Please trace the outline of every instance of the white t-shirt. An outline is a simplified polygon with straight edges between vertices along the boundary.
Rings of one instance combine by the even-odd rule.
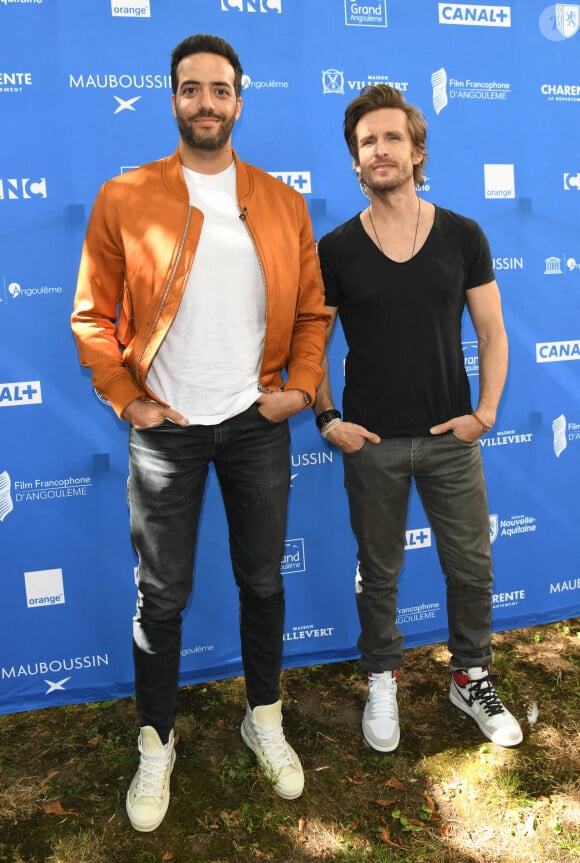
[[[147,385],[157,396],[184,415],[190,424],[212,425],[243,412],[257,399],[265,329],[265,286],[256,250],[245,224],[241,219],[236,196],[236,171],[234,162],[224,171],[214,175],[204,175],[183,167],[191,204],[203,212],[204,220],[194,260],[178,312],[148,372]]]

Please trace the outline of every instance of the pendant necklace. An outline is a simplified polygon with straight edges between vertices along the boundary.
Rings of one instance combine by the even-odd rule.
[[[421,209],[421,198],[418,196],[418,211],[413,244],[409,260],[413,257],[415,250],[418,233]],[[373,220],[370,205],[367,211],[370,222],[379,248],[384,256],[384,251],[381,243]]]

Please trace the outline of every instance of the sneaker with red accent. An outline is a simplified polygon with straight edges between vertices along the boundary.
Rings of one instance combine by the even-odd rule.
[[[400,738],[400,732],[397,699],[398,670],[388,671],[368,674],[368,698],[362,718],[362,729],[364,738],[368,745],[379,752],[391,752],[397,748]]]
[[[489,675],[488,666],[453,670],[449,695],[450,702],[475,720],[483,734],[499,746],[510,747],[518,745],[523,740],[523,733],[517,721],[505,707],[495,690]]]

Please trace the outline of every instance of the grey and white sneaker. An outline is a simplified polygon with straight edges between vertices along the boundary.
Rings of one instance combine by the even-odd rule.
[[[302,794],[304,786],[304,774],[297,754],[285,739],[282,723],[281,700],[271,705],[257,706],[252,711],[248,705],[241,729],[241,735],[244,742],[255,754],[260,767],[272,785],[275,792],[284,799],[295,799]]]
[[[374,749],[380,752],[390,752],[396,749],[399,743],[400,735],[397,694],[398,670],[368,674],[368,685],[369,693],[362,719],[362,730],[365,741]]]
[[[485,736],[500,746],[509,747],[518,745],[523,740],[523,733],[517,721],[505,707],[495,690],[489,675],[489,667],[472,667],[467,669],[453,670],[449,695],[450,702],[473,718]]]
[[[138,769],[130,785],[126,799],[127,814],[134,829],[140,832],[151,832],[159,826],[166,815],[170,798],[170,776],[175,762],[174,739],[174,732],[171,731],[168,742],[164,745],[153,727],[145,726],[140,729],[138,745],[141,755]]]

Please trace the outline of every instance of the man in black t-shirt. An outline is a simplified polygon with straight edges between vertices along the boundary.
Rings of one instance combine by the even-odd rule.
[[[397,583],[404,553],[406,520],[410,489],[413,479],[436,538],[439,559],[446,580],[451,674],[450,701],[473,718],[487,738],[503,746],[515,746],[523,740],[520,725],[503,705],[490,680],[492,572],[487,498],[478,437],[492,428],[507,372],[508,344],[487,239],[476,222],[420,199],[415,189],[424,181],[426,124],[422,114],[387,84],[366,88],[346,109],[344,133],[362,189],[371,203],[364,211],[323,237],[318,245],[330,320],[329,337],[338,313],[348,346],[342,416],[333,405],[327,362],[314,407],[323,437],[342,450],[351,521],[358,545],[356,596],[361,629],[359,670],[368,675],[369,695],[361,722],[365,741],[380,752],[394,751],[400,740],[396,684],[403,651],[403,636],[396,623]],[[478,407],[473,411],[461,345],[461,320],[466,305],[478,338],[480,381]]]

